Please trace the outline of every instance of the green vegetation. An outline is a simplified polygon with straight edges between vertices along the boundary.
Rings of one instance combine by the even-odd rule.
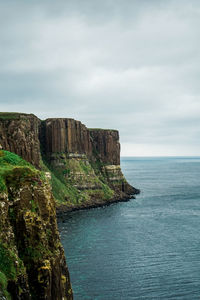
[[[71,206],[85,202],[90,202],[91,198],[98,199],[109,199],[113,197],[114,193],[109,187],[106,180],[103,175],[101,171],[100,171],[103,165],[100,161],[91,164],[86,157],[78,158],[73,157],[71,158],[62,158],[65,156],[61,153],[57,153],[53,155],[58,159],[62,156],[61,161],[64,167],[57,166],[59,167],[53,166],[47,163],[47,159],[44,157],[40,164],[42,167],[43,171],[51,173],[51,179],[52,191],[58,205],[64,204],[70,206]]]
[[[10,112],[0,112],[0,119],[18,119],[20,115],[20,113]]]
[[[6,278],[14,280],[16,277],[16,268],[14,264],[14,261],[17,259],[15,254],[4,245],[1,242],[0,247],[0,270],[5,274]]]
[[[61,253],[59,236],[57,230],[54,202],[52,201],[51,191],[47,183],[48,174],[44,173],[50,170],[44,165],[42,171],[38,170],[18,156],[7,151],[0,150],[0,216],[0,293],[0,299],[10,300],[12,294],[13,300],[16,295],[18,299],[27,292],[27,284],[29,284],[31,299],[38,299],[41,288],[45,289],[46,279],[48,284],[48,277],[54,267],[53,263],[60,260]],[[52,173],[55,191],[61,193],[65,192],[65,197],[71,193],[74,197],[73,187],[65,186],[63,182]],[[63,267],[65,265],[63,260]]]
[[[102,184],[102,187],[104,195],[104,199],[109,199],[113,197],[114,196],[114,192],[108,185],[104,184]]]
[[[23,263],[16,254],[12,249],[11,251],[12,246],[5,243],[3,243],[0,239],[0,291],[2,291],[7,300],[12,299],[7,291],[7,287],[8,281],[16,281],[18,276],[25,273],[25,269]]]
[[[1,297],[2,296],[3,296],[7,299],[10,300],[11,298],[11,297],[7,291],[7,285],[8,283],[6,275],[2,272],[0,270],[0,294],[0,299],[4,299],[2,298]]]
[[[118,130],[114,129],[110,129],[96,128],[88,128],[89,131],[111,131],[118,132]]]
[[[25,119],[27,117],[25,116],[32,115],[33,117],[33,114],[29,114],[16,112],[0,112],[0,119],[3,120],[13,120],[13,119],[15,120],[20,118],[21,120],[21,118]]]
[[[60,204],[68,202],[75,203],[79,202],[80,195],[77,189],[71,185],[66,183],[64,184],[51,170],[51,177],[52,191],[54,196],[58,203],[60,203]]]
[[[11,186],[15,186],[20,183],[30,181],[34,182],[36,184],[41,184],[41,181],[45,180],[44,179],[44,173],[40,172],[34,168],[31,164],[25,161],[17,155],[8,151],[0,150],[0,192],[6,191],[6,180]]]

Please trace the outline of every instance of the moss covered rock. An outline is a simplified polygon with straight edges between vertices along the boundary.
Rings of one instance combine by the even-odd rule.
[[[69,299],[73,299],[71,287],[63,249],[60,242],[59,234],[57,228],[55,204],[48,176],[44,173],[39,171],[16,155],[6,151],[0,151],[0,234],[0,299],[50,299],[54,300]]]

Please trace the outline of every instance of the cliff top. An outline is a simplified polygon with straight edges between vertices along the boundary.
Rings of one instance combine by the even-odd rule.
[[[89,131],[106,131],[110,132],[111,131],[117,132],[119,131],[115,129],[111,129],[97,128],[88,128]]]
[[[18,119],[26,117],[33,117],[37,118],[38,117],[33,114],[24,113],[18,112],[0,112],[0,119],[3,120],[1,119],[5,120]],[[49,118],[42,120],[42,122],[45,121],[63,120],[66,120],[78,122],[82,123],[81,122],[72,118],[68,118],[56,117],[54,118]],[[90,131],[98,131],[117,132],[119,131],[115,129],[103,128],[86,128]]]
[[[31,114],[16,112],[0,112],[0,119],[8,120],[13,119],[20,119],[22,117],[29,117],[27,116],[37,117],[33,114]]]

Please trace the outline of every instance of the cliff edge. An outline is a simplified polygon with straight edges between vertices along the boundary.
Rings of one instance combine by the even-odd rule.
[[[73,300],[68,270],[66,264],[63,248],[61,244],[57,227],[55,202],[51,190],[50,179],[49,175],[38,170],[18,156],[7,151],[0,150],[0,251],[0,299],[21,299],[34,300],[38,299],[61,300]],[[35,158],[38,164],[37,156],[28,156],[31,160]],[[13,144],[6,144],[13,149],[16,149]],[[28,117],[27,125],[30,125]]]
[[[117,130],[89,129],[79,121],[68,118],[52,118],[42,121],[32,114],[10,113],[0,113],[0,145],[2,149],[12,151],[34,165],[36,168],[50,173],[53,194],[55,198],[58,211],[67,211],[105,205],[110,203],[129,199],[139,192],[127,182],[121,171],[120,164],[120,151],[119,134]]]

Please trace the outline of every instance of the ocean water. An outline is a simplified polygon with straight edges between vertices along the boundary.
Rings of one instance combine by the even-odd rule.
[[[64,246],[71,277],[75,300],[123,300],[144,299],[151,300],[155,299],[194,300],[200,299],[200,157],[189,158],[185,157],[176,157],[172,158],[121,158],[122,169],[128,181],[133,185],[141,190],[141,194],[128,202],[115,204],[107,207],[76,212],[69,214],[64,223],[59,224],[62,242]]]

